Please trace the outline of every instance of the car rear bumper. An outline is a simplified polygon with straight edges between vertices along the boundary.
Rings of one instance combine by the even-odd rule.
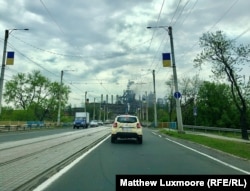
[[[142,137],[142,135],[140,134],[135,133],[131,132],[121,132],[123,133],[119,132],[115,134],[112,134],[112,136],[114,136],[118,138],[135,138]]]

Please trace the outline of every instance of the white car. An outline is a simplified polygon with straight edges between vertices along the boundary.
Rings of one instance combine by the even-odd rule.
[[[138,143],[141,144],[142,144],[143,138],[143,133],[141,124],[137,116],[131,115],[117,115],[112,126],[111,135],[111,143],[116,143],[114,142],[118,139],[116,138],[133,138],[137,139]]]
[[[89,125],[91,127],[98,127],[98,123],[97,120],[92,120]]]
[[[97,123],[98,121],[98,125],[102,126],[104,124],[102,120],[98,120]]]

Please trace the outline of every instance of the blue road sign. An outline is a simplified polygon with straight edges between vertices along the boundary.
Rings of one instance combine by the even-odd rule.
[[[174,95],[175,98],[178,99],[181,97],[181,93],[179,92],[175,92]]]
[[[195,116],[197,116],[197,107],[194,107],[193,114]]]

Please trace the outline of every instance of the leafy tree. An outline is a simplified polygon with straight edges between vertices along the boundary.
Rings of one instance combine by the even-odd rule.
[[[19,73],[16,75],[11,80],[6,82],[4,96],[5,101],[7,104],[12,103],[16,109],[20,109],[33,112],[37,120],[43,120],[46,114],[50,119],[54,119],[58,110],[58,100],[59,96],[58,93],[60,89],[60,84],[56,82],[52,82],[41,74],[40,71],[34,71],[31,73],[26,74],[24,73]],[[62,106],[66,106],[65,105],[68,99],[68,95],[70,91],[69,86],[62,85],[61,91],[61,95],[62,99],[61,100]]]
[[[235,127],[235,120],[238,116],[236,112],[236,109],[233,103],[233,101],[231,97],[230,88],[228,85],[205,81],[200,87],[197,97],[197,104],[198,112],[197,121],[200,125],[215,126],[232,128]]]
[[[186,124],[191,124],[195,123],[196,124],[195,120],[194,111],[195,104],[197,93],[202,82],[199,77],[199,75],[195,75],[192,77],[185,77],[181,78],[180,83],[180,91],[182,92],[181,103],[182,105],[183,121]]]
[[[240,76],[240,72],[242,69],[242,65],[246,64],[249,60],[250,50],[249,45],[246,46],[242,45],[236,46],[234,40],[229,40],[220,30],[215,33],[209,33],[211,32],[204,33],[200,39],[200,45],[204,50],[194,59],[195,67],[200,67],[202,64],[209,63],[213,64],[212,71],[214,75],[217,79],[222,79],[225,77],[229,80],[232,95],[234,103],[236,106],[240,114],[240,124],[242,131],[242,138],[248,140],[248,135],[247,130],[249,127],[247,120],[247,106],[246,99],[243,94],[242,77]]]
[[[170,89],[170,91],[169,95],[166,96],[168,101],[168,107],[169,117],[169,121],[173,121],[173,116],[172,118],[174,107],[176,104],[175,105],[175,100],[173,94],[173,85],[174,87],[173,82],[173,76],[171,76],[171,78],[166,82],[165,83]]]
[[[199,87],[202,82],[199,77],[199,75],[195,75],[192,77],[184,77],[180,79],[180,87],[182,94],[182,103],[190,102],[189,101],[190,99],[193,100],[195,99],[195,97],[197,94]]]
[[[161,108],[162,109],[157,109],[157,121],[160,122],[164,122],[169,121],[169,118],[166,110]]]
[[[181,102],[182,111],[183,117],[183,122],[186,124],[193,124],[194,121],[193,110],[195,98],[197,94],[199,87],[202,82],[199,77],[199,75],[196,75],[192,77],[184,77],[179,80],[180,88],[180,92],[182,93]],[[165,83],[171,90],[171,91],[168,97],[169,103],[168,101],[170,120],[171,121],[174,108],[176,106],[176,102],[174,97],[173,94],[173,78],[171,75],[171,78]]]

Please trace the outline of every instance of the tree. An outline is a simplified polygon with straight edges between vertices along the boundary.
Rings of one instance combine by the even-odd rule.
[[[182,93],[181,101],[183,117],[183,122],[186,124],[192,124],[192,123],[196,124],[196,116],[194,116],[194,108],[196,107],[195,102],[196,102],[196,98],[200,85],[202,82],[200,79],[198,74],[197,74],[192,77],[182,77],[182,79],[180,81],[180,89]]]
[[[239,115],[237,115],[235,105],[234,107],[233,101],[231,97],[230,86],[225,84],[216,83],[214,82],[204,81],[202,85],[200,86],[199,91],[197,97],[197,107],[199,112],[197,119],[199,124],[209,126],[226,127],[231,128],[235,128],[236,123],[235,122],[235,118],[239,117]]]
[[[192,77],[182,77],[180,80],[180,92],[182,93],[181,100],[181,104],[183,116],[183,122],[185,122],[185,124],[192,124],[194,120],[193,121],[194,115],[193,117],[193,112],[195,101],[196,96],[200,85],[202,82],[199,77],[199,75],[196,75]],[[172,111],[175,106],[175,99],[173,95],[173,76],[171,76],[167,82],[164,83],[168,86],[170,86],[169,87],[171,91],[168,97],[169,103],[168,101],[169,108],[170,122],[172,118]]]
[[[182,93],[182,97],[181,102],[185,104],[185,103],[191,101],[189,100],[194,100],[196,95],[197,95],[198,90],[202,82],[200,79],[198,74],[197,74],[192,77],[182,77],[180,80],[180,88]]]
[[[52,82],[41,74],[40,71],[34,71],[31,73],[26,74],[24,73],[19,73],[12,78],[11,80],[6,82],[4,96],[5,101],[7,104],[12,103],[16,109],[31,110],[35,115],[38,120],[43,120],[46,114],[50,114],[53,119],[55,113],[58,109],[58,97],[59,97],[58,93],[60,88],[60,84],[56,82]],[[70,91],[68,86],[63,85],[61,90],[62,100],[62,106],[64,106],[68,99],[68,95]]]
[[[171,77],[168,82],[167,80],[165,83],[168,87],[169,85],[170,91],[169,95],[166,95],[168,102],[168,107],[169,117],[169,121],[172,121],[173,120],[172,116],[175,104],[175,102],[173,94],[173,85],[174,87],[173,80],[173,76],[171,76]]]
[[[225,76],[228,80],[230,85],[232,97],[235,104],[240,114],[240,123],[242,135],[242,139],[249,140],[247,130],[249,127],[247,121],[247,106],[246,99],[243,94],[242,77],[239,72],[242,70],[242,66],[249,61],[250,50],[249,45],[246,46],[242,45],[236,46],[234,40],[229,40],[221,31],[217,31],[215,34],[210,32],[204,33],[200,39],[200,46],[204,50],[194,59],[195,67],[199,67],[203,64],[207,63],[211,63],[213,65],[211,70],[214,75],[217,79],[223,79]]]

